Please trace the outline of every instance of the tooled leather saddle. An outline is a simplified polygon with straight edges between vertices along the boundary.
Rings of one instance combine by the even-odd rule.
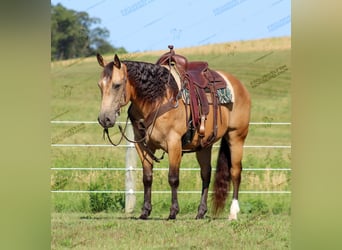
[[[192,126],[198,130],[200,137],[203,137],[205,132],[205,121],[209,111],[209,105],[213,105],[213,109],[214,115],[213,123],[214,132],[206,142],[202,143],[202,147],[211,144],[211,142],[215,140],[217,133],[217,115],[219,103],[216,90],[226,88],[226,83],[222,76],[208,67],[208,63],[203,61],[189,61],[183,56],[175,53],[173,49],[173,45],[169,45],[168,47],[170,51],[164,54],[157,60],[156,64],[163,65],[174,66],[179,75],[181,82],[181,88],[186,90],[189,95],[190,114],[192,122]],[[207,97],[207,93],[210,93],[211,97],[211,104]]]

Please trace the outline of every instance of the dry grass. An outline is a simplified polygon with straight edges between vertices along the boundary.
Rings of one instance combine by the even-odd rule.
[[[179,54],[189,55],[190,54],[204,55],[211,54],[223,54],[231,52],[241,52],[260,51],[264,51],[285,50],[291,48],[291,37],[281,37],[279,38],[273,38],[256,40],[242,41],[229,42],[225,43],[212,44],[208,45],[196,46],[188,48],[175,48]],[[164,51],[156,51],[152,53],[159,55],[166,52]]]
[[[175,48],[178,54],[189,55],[193,55],[195,54],[201,56],[201,55],[216,54],[223,54],[239,52],[264,51],[286,50],[291,49],[291,37],[278,37],[276,38],[271,38],[255,40],[241,41],[229,42],[190,47],[180,48]],[[165,50],[161,50],[141,52],[131,53],[121,55],[121,59],[126,60],[133,60],[136,58],[144,56],[158,56],[168,51],[166,44],[165,46]],[[86,58],[81,58],[65,60],[51,63],[51,67],[57,66],[71,66],[78,63],[83,62],[91,62],[96,61],[96,57],[90,57]],[[108,61],[112,59],[113,55],[109,54],[104,56],[104,59],[108,60]]]

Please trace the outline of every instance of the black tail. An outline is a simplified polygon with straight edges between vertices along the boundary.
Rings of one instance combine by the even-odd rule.
[[[216,215],[220,213],[224,208],[227,197],[229,192],[230,186],[230,181],[231,155],[229,146],[225,137],[222,137],[221,142],[220,150],[219,151],[216,169],[213,197],[213,214]]]

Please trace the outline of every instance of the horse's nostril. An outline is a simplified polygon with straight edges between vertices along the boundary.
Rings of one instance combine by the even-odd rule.
[[[116,120],[112,118],[112,117],[104,115],[100,116],[99,116],[98,120],[101,126],[105,128],[109,128],[114,126],[115,121]]]
[[[109,117],[99,116],[98,119],[99,124],[105,128],[109,127],[111,125],[111,121]]]

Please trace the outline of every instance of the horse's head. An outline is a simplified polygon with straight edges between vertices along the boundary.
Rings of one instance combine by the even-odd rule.
[[[125,90],[127,79],[127,69],[125,64],[121,63],[117,55],[114,56],[114,61],[106,63],[101,55],[97,53],[97,58],[99,65],[104,68],[100,79],[98,85],[101,91],[101,95],[102,99],[100,112],[98,117],[98,121],[104,129],[115,126],[116,118],[120,114],[120,109],[122,106],[127,104],[128,100],[126,102]]]

